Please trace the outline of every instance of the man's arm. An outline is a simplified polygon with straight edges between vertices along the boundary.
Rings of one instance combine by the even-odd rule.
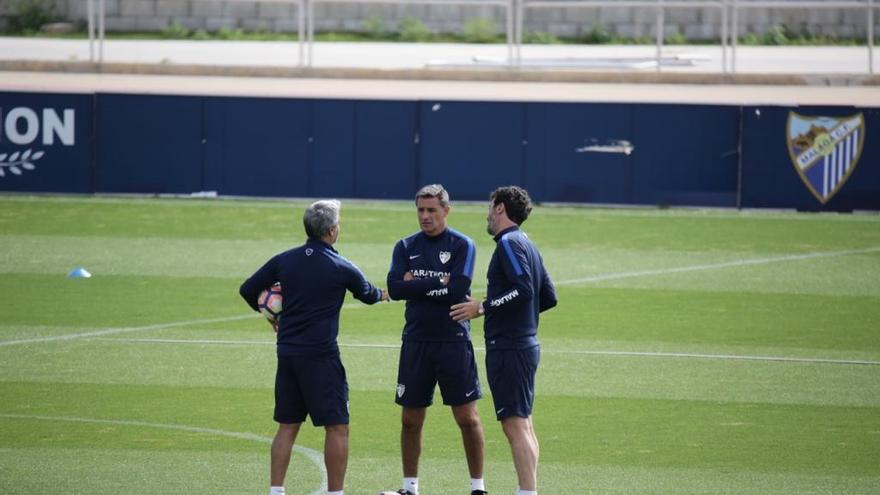
[[[509,283],[509,287],[500,294],[486,300],[483,308],[486,314],[490,314],[503,309],[519,306],[532,299],[533,295],[532,275],[525,251],[520,243],[511,241],[506,235],[499,241],[498,246],[501,252],[498,258]]]
[[[468,297],[466,302],[451,306],[450,316],[456,321],[463,321],[521,305],[532,299],[533,293],[531,280],[532,276],[525,253],[521,245],[503,237],[498,244],[497,249],[501,251],[498,258],[504,272],[509,285],[502,293],[484,301],[481,301]]]
[[[543,270],[543,277],[540,294],[539,295],[539,312],[543,312],[556,306],[558,302],[554,285],[545,267]],[[543,269],[543,260],[541,260],[542,266]]]
[[[449,280],[444,281],[441,277],[418,279],[413,278],[409,268],[409,263],[403,241],[399,241],[395,246],[392,256],[392,260],[387,279],[388,291],[391,299],[398,300],[425,299],[430,297],[426,294],[430,291],[443,288]]]
[[[387,292],[381,289],[376,287],[368,281],[358,267],[351,263],[346,266],[349,273],[349,281],[348,288],[355,298],[366,304],[371,305],[381,301],[388,301],[389,299]]]
[[[254,311],[259,311],[258,304],[258,298],[260,293],[277,282],[277,257],[273,257],[260,268],[240,286],[239,292],[241,296]]]

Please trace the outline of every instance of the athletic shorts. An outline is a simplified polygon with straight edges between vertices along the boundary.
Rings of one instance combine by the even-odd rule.
[[[338,354],[332,354],[325,356],[310,357],[296,356],[278,356],[278,363],[276,375],[274,421],[283,424],[302,423],[308,414],[314,426],[323,426],[349,423],[348,396],[348,388],[345,370]]]
[[[524,349],[499,349],[488,351],[486,355],[487,376],[495,407],[496,417],[499,421],[507,417],[516,416],[526,418],[531,415],[535,392],[535,375],[540,359],[540,345]]]
[[[436,342],[404,341],[400,352],[398,378],[395,402],[403,407],[418,408],[427,407],[432,404],[435,384],[439,384],[444,404],[450,406],[464,405],[482,397],[472,343],[470,341]]]

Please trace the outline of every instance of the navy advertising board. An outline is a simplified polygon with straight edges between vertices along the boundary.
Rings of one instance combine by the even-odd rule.
[[[92,193],[92,95],[83,95],[0,92],[0,191]]]

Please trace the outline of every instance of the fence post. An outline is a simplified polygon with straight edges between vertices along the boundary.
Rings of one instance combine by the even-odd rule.
[[[506,7],[506,37],[508,60],[507,58],[508,65],[512,65],[514,55],[513,51],[514,44],[513,25],[513,4],[514,0],[508,0]]]
[[[665,0],[657,0],[656,15],[656,27],[657,31],[656,36],[656,72],[661,70],[662,47],[664,38],[664,29],[665,23],[663,1]]]
[[[869,73],[874,74],[873,54],[874,42],[874,7],[873,0],[868,0],[868,13],[867,17],[868,27],[867,31],[868,37],[868,57]]]
[[[306,5],[307,13],[307,29],[308,49],[307,51],[308,63],[309,68],[313,66],[313,56],[314,34],[314,2],[311,0],[304,0]]]
[[[738,34],[739,30],[738,25],[739,10],[738,5],[738,0],[733,0],[732,13],[731,42],[731,70],[735,75],[737,68],[736,69],[737,56]]]
[[[305,17],[304,6],[305,0],[297,0],[297,24],[298,46],[299,59],[298,62],[299,67],[303,67],[305,64],[304,55],[305,57],[304,35],[305,31]]]
[[[525,0],[511,0],[515,6],[515,14],[516,24],[515,33],[516,59],[517,67],[521,65],[522,58],[521,54],[522,44],[525,16]]]
[[[99,58],[99,63],[103,63],[104,59],[104,49],[105,31],[105,27],[106,7],[105,0],[99,0],[98,30]]]
[[[89,61],[93,63],[95,60],[94,48],[95,40],[95,22],[94,17],[95,15],[94,0],[87,0],[87,18],[89,45]]]
[[[721,49],[722,73],[728,73],[727,50],[728,45],[727,45],[729,37],[728,24],[728,0],[721,0],[721,8],[720,6],[721,14]]]

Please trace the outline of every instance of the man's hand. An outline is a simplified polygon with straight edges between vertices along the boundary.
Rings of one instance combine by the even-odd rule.
[[[410,271],[406,271],[408,272],[404,273],[403,278],[404,281],[409,281],[414,280],[414,277]]]
[[[440,276],[440,280],[443,286],[445,286],[449,284],[451,277],[451,275],[447,274]]]
[[[271,320],[273,319],[267,319],[268,322],[273,329],[276,334],[278,333],[278,329],[279,321],[278,319]]]
[[[475,299],[469,296],[467,296],[466,302],[461,303],[451,306],[451,310],[450,315],[454,321],[458,322],[463,321],[467,321],[481,316],[480,307],[481,309],[481,301]]]
[[[381,296],[379,301],[382,302],[382,301],[386,302],[390,301],[390,297],[386,289],[380,289]]]

